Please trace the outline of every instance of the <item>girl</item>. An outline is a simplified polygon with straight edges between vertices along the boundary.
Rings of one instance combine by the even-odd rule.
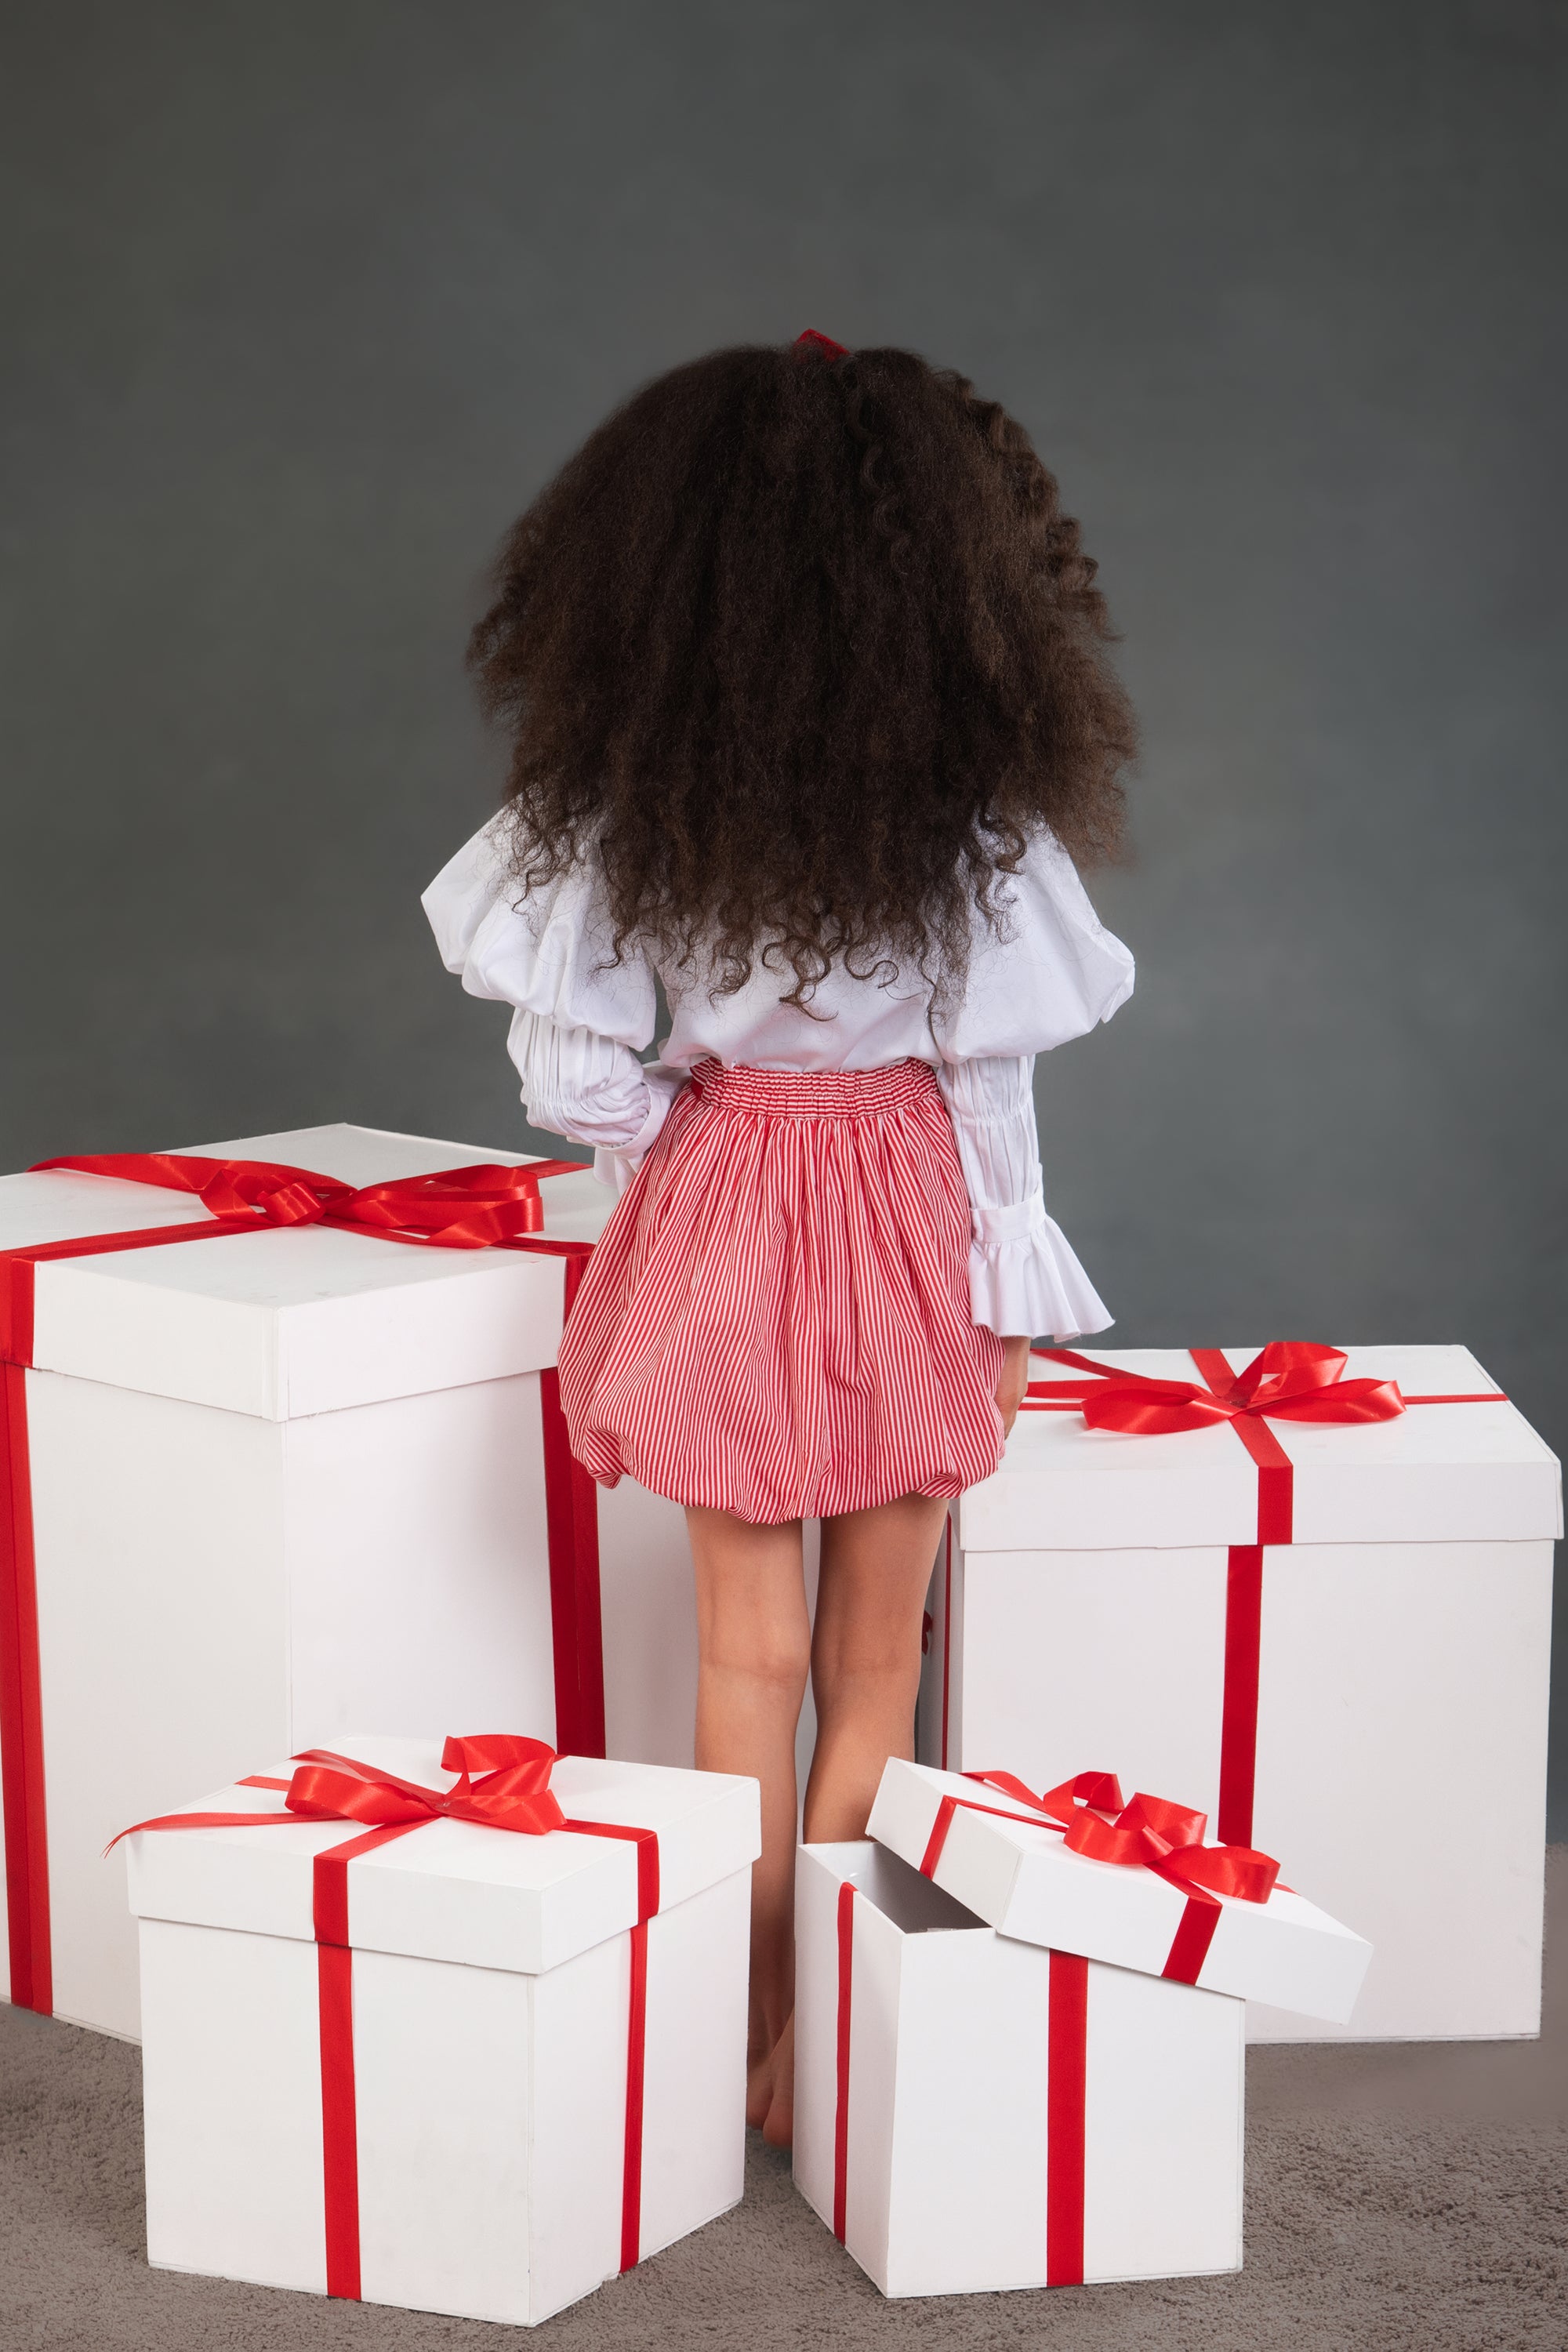
[[[819,1729],[804,1804],[807,1840],[861,1837],[885,1759],[910,1754],[923,1599],[948,1499],[994,1472],[1025,1387],[1030,1334],[1092,1334],[1110,1319],[1044,1205],[1031,1086],[1034,1055],[1108,1019],[1131,991],[1132,959],[1097,920],[1070,861],[1115,848],[1134,727],[1102,650],[1109,624],[1076,528],[1021,426],[963,380],[897,348],[848,352],[813,331],[793,347],[730,349],[670,372],[611,415],[514,526],[468,656],[483,704],[513,742],[504,810],[438,876],[425,901],[445,960],[470,992],[514,1005],[510,1045],[531,1120],[584,1146],[622,1195],[580,1288],[560,1352],[561,1391],[575,1455],[607,1486],[627,1474],[688,1508],[700,1639],[696,1763],[761,1781],[764,1850],[753,1875],[749,2119],[782,2146],[791,2137],[795,1727],[810,1672]],[[823,1523],[815,1632],[804,1598],[802,1521]],[[663,985],[670,1019],[658,1062],[644,1065]]]

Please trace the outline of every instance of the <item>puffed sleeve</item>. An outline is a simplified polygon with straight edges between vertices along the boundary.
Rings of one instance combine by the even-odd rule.
[[[1037,1054],[1084,1034],[1112,1016],[1132,993],[1135,968],[1131,951],[1101,925],[1071,860],[1051,834],[1037,835],[1017,874],[999,878],[994,894],[1002,921],[995,929],[977,915],[968,970],[960,999],[947,1015],[934,1012],[932,1025],[943,1059],[956,1061],[988,1055]]]
[[[651,1040],[658,1013],[653,971],[639,959],[613,961],[610,927],[594,871],[581,866],[539,892],[524,896],[507,870],[493,820],[459,850],[425,892],[422,901],[444,961],[469,993],[514,1006],[508,1049],[522,1080],[522,1099],[534,1124],[595,1150],[595,1173],[619,1189],[656,1139],[679,1083],[679,1077],[646,1069],[637,1055]]]
[[[1105,1329],[1112,1320],[1068,1244],[1045,1208],[1032,1084],[1035,1056],[1109,1020],[1131,992],[1135,967],[1129,950],[1101,925],[1066,851],[1047,833],[1036,839],[1019,873],[998,886],[999,929],[978,920],[964,988],[951,1009],[933,1008],[931,1027],[939,1056],[937,1075],[950,1110],[972,1203],[971,1297],[975,1321],[1002,1333],[1067,1340]]]

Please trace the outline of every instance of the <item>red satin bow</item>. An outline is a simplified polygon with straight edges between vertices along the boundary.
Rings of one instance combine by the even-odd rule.
[[[35,1164],[34,1173],[60,1168],[195,1194],[216,1217],[252,1220],[258,1226],[319,1223],[431,1246],[481,1248],[541,1230],[544,1219],[538,1187],[542,1178],[578,1170],[575,1162],[541,1160],[517,1166],[479,1163],[358,1189],[324,1175],[285,1164],[182,1154],[113,1154],[52,1159]]]
[[[1070,1395],[1080,1403],[1087,1425],[1134,1434],[1169,1433],[1256,1415],[1334,1423],[1367,1423],[1389,1420],[1405,1412],[1405,1403],[1395,1381],[1342,1378],[1347,1359],[1342,1350],[1310,1342],[1271,1342],[1223,1392],[1194,1382],[1160,1379],[1101,1364],[1067,1349],[1047,1349],[1037,1352],[1093,1377],[1094,1386],[1065,1382],[1031,1382],[1029,1396]]]
[[[1009,1794],[1065,1832],[1064,1843],[1070,1851],[1119,1866],[1147,1868],[1185,1891],[1235,1896],[1252,1903],[1267,1903],[1278,1880],[1279,1865],[1272,1857],[1240,1845],[1205,1846],[1206,1814],[1156,1796],[1137,1792],[1125,1805],[1114,1774],[1084,1772],[1037,1797],[1010,1772],[976,1772],[963,1776]]]
[[[302,1751],[284,1801],[289,1811],[303,1816],[353,1820],[374,1826],[445,1816],[526,1835],[544,1835],[563,1826],[565,1817],[549,1784],[556,1752],[542,1741],[510,1734],[447,1738],[442,1754],[442,1769],[460,1774],[456,1786],[447,1791],[428,1789],[354,1759],[322,1750]]]
[[[138,1830],[249,1826],[310,1819],[356,1821],[371,1828],[414,1823],[444,1816],[525,1835],[545,1835],[567,1823],[549,1782],[557,1752],[542,1740],[516,1735],[499,1734],[447,1738],[441,1767],[460,1776],[450,1790],[429,1789],[376,1767],[325,1750],[301,1751],[285,1793],[283,1812],[177,1813],[136,1823],[118,1833],[105,1852]]]
[[[796,338],[795,348],[798,351],[804,345],[808,351],[819,350],[831,360],[847,355],[846,347],[817,331],[807,329]]]

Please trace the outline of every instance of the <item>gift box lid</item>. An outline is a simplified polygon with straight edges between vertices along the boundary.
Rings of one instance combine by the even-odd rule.
[[[31,1361],[36,1368],[277,1421],[535,1370],[554,1361],[563,1319],[563,1258],[508,1248],[422,1247],[317,1223],[226,1234],[197,1246],[188,1242],[40,1261],[34,1265]],[[211,1224],[208,1212],[194,1195],[65,1169],[0,1178],[0,1253],[88,1236]],[[532,1157],[341,1124],[180,1148],[209,1158],[279,1161],[361,1187],[480,1162],[525,1167]],[[592,1242],[601,1230],[614,1201],[587,1168],[541,1181],[544,1238]]]
[[[1372,1955],[1372,1946],[1299,1894],[1277,1884],[1264,1903],[1225,1895],[1198,1895],[1144,1866],[1099,1860],[1069,1849],[1063,1832],[1008,1794],[973,1778],[892,1759],[886,1767],[868,1823],[869,1834],[1005,1936],[1337,2022],[1348,2021]]]
[[[1321,1543],[1531,1539],[1562,1535],[1561,1476],[1556,1458],[1468,1350],[1457,1345],[1347,1348],[1343,1380],[1395,1381],[1408,1408],[1387,1421],[1332,1423],[1270,1415],[1248,1424],[1286,1467],[1274,1479],[1272,1506],[1285,1510],[1287,1533],[1272,1532],[1261,1510],[1260,1467],[1237,1422],[1145,1435],[1086,1425],[1079,1407],[1061,1395],[1063,1386],[1092,1387],[1067,1366],[1037,1354],[1030,1361],[1031,1388],[996,1473],[963,1496],[957,1534],[965,1550],[1134,1549],[1251,1545],[1260,1540]],[[1196,1382],[1199,1369],[1185,1349],[1079,1350],[1089,1361],[1167,1381]],[[1247,1348],[1221,1350],[1232,1374],[1240,1374],[1261,1351]],[[1426,1402],[1423,1398],[1488,1399],[1483,1402]]]
[[[647,1884],[635,1840],[563,1830],[535,1836],[449,1818],[433,1818],[350,1860],[346,1866],[348,1939],[352,1947],[537,1975],[636,1925]],[[130,1908],[142,1917],[313,1941],[316,1856],[363,1835],[363,1822],[341,1818],[245,1827],[142,1830],[126,1839]],[[549,1784],[567,1818],[655,1832],[657,1841],[657,1910],[665,1912],[753,1861],[760,1851],[759,1784],[746,1778],[577,1757],[558,1757]],[[441,1768],[442,1743],[345,1734],[329,1744],[334,1751],[429,1789],[451,1790],[458,1776]],[[283,1790],[239,1783],[180,1811],[271,1814],[283,1807]],[[295,1765],[286,1760],[253,1777],[287,1784]]]

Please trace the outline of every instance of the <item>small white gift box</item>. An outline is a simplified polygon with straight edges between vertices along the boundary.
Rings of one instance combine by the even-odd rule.
[[[1069,1845],[1075,1811],[1066,1795],[1043,1810],[1003,1788],[894,1759],[886,1766],[868,1826],[870,1835],[1005,1935],[1232,1996],[1259,2000],[1341,2024],[1350,2019],[1371,1958],[1371,1945],[1264,1871],[1252,1873],[1268,1891],[1261,1901],[1231,1892],[1204,1883],[1149,1867],[1135,1834],[1101,1840],[1121,1859],[1104,1860]],[[1250,1868],[1243,1863],[1236,1874],[1246,1883]]]
[[[316,1744],[344,1721],[372,1721],[398,1735],[435,1735],[449,1722],[524,1719],[563,1746],[678,1765],[690,1762],[696,1648],[683,1514],[629,1481],[602,1496],[568,1458],[554,1386],[565,1277],[613,1204],[585,1168],[549,1175],[539,1184],[542,1248],[420,1246],[319,1221],[221,1231],[192,1193],[62,1169],[0,1180],[0,1727],[12,1998],[83,2024],[136,2033],[135,1937],[97,1858],[118,1826],[243,1772],[251,1758]],[[533,1165],[516,1156],[343,1125],[205,1146],[214,1160],[285,1162],[360,1188],[486,1161],[507,1168]]]
[[[531,2326],[736,2203],[742,2189],[750,1864],[760,1849],[755,1781],[654,1767],[563,1757],[549,1781],[570,1825],[537,1835],[447,1816],[366,1831],[353,1818],[139,1831],[128,1840],[131,1910],[140,1917],[149,2258],[154,2265],[437,2312]],[[456,1788],[437,1744],[344,1738],[341,1747],[359,1764],[434,1791]],[[196,1817],[285,1811],[288,1763],[193,1807]]]
[[[802,1847],[797,1870],[795,2179],[806,2199],[886,2295],[935,2294],[1237,2270],[1242,2256],[1243,2002],[1001,1936],[885,1848],[868,1842]]]
[[[1539,2032],[1552,1552],[1562,1521],[1557,1461],[1467,1349],[1421,1347],[1345,1350],[1342,1381],[1395,1381],[1408,1408],[1382,1420],[1317,1420],[1260,1412],[1150,1435],[1085,1423],[1081,1406],[1102,1384],[1082,1363],[1225,1392],[1257,1351],[1130,1350],[1034,1359],[1032,1388],[997,1473],[961,1498],[937,1565],[917,1749],[925,1762],[968,1773],[1005,1767],[1039,1790],[1098,1764],[1208,1813],[1219,1838],[1278,1856],[1288,1882],[1356,1927],[1376,1949],[1354,2021],[1307,2017],[1272,1994],[1249,2003],[1248,2034],[1264,2040],[1492,2037]],[[1455,1853],[1464,1854],[1464,1900],[1455,1900]]]

